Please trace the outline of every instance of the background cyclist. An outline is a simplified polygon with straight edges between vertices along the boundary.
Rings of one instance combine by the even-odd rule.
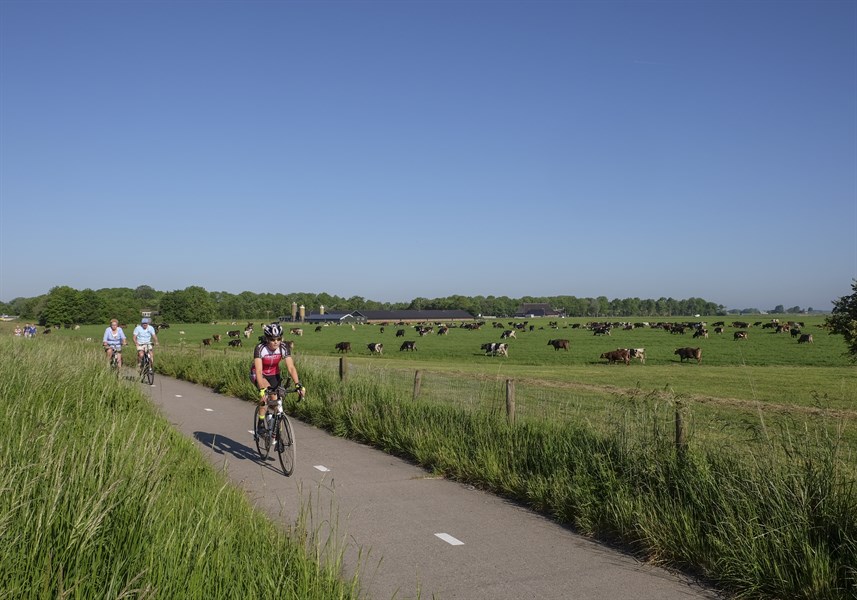
[[[153,327],[151,327],[149,318],[143,318],[140,325],[136,326],[133,332],[133,339],[137,349],[137,366],[139,367],[142,361],[143,354],[146,349],[151,350],[151,344],[158,345],[158,341],[157,336]],[[153,352],[149,352],[152,362],[152,367],[154,364],[154,357]]]
[[[113,354],[116,353],[118,367],[122,366],[121,346],[127,346],[127,339],[122,329],[119,325],[117,319],[111,319],[110,326],[105,329],[103,340],[103,346],[107,355],[108,363],[112,361]]]
[[[269,387],[276,387],[280,385],[282,380],[281,375],[280,362],[284,361],[287,372],[298,390],[301,398],[305,397],[305,388],[300,384],[298,374],[292,357],[289,350],[288,345],[282,344],[282,328],[277,322],[264,326],[263,334],[261,341],[255,348],[250,377],[259,390],[260,401],[258,415],[260,419],[264,419],[266,410],[265,405],[265,390]]]

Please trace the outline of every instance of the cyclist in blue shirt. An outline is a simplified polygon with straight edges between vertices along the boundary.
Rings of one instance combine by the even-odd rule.
[[[137,349],[137,366],[139,367],[145,350],[151,350],[153,341],[158,346],[158,340],[154,328],[150,326],[150,318],[143,318],[140,325],[136,326],[133,332],[133,339]],[[154,355],[151,351],[152,366],[154,363]]]
[[[103,345],[107,355],[108,363],[110,363],[115,352],[117,355],[117,363],[120,368],[122,364],[121,350],[122,346],[127,346],[127,339],[122,329],[119,325],[117,319],[111,319],[109,327],[105,331],[103,338]]]

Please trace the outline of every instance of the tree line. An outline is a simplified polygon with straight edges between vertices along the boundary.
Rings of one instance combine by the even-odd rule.
[[[475,316],[513,317],[524,303],[545,303],[571,317],[611,318],[620,317],[660,316],[665,317],[726,314],[724,306],[698,298],[680,299],[667,298],[651,299],[629,298],[611,300],[604,296],[593,298],[580,298],[573,296],[525,296],[517,299],[504,296],[466,296],[456,295],[431,299],[418,297],[408,302],[380,302],[355,296],[349,298],[323,293],[296,292],[287,294],[257,293],[246,291],[236,294],[223,291],[210,291],[198,286],[167,292],[156,290],[147,284],[134,288],[111,288],[78,290],[69,286],[56,286],[46,294],[30,298],[17,298],[8,303],[0,302],[0,312],[36,322],[42,326],[103,323],[114,317],[125,323],[137,322],[142,311],[152,311],[159,321],[190,323],[263,318],[272,320],[291,315],[292,304],[303,305],[307,314],[318,312],[322,305],[327,313],[345,313],[360,310],[465,310]]]

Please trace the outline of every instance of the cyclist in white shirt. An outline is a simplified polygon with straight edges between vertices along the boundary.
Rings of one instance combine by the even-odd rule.
[[[158,345],[158,339],[155,330],[151,327],[149,318],[143,318],[140,325],[136,326],[133,332],[133,339],[137,349],[137,366],[139,367],[142,361],[143,354],[147,349],[150,350],[152,345]],[[152,366],[154,363],[154,357],[153,352],[150,354],[152,361]]]

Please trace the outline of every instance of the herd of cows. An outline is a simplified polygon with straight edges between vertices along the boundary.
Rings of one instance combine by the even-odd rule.
[[[633,330],[639,328],[650,328],[661,329],[673,335],[691,334],[693,338],[709,338],[709,326],[703,322],[670,323],[629,322],[591,322],[584,324],[572,324],[563,328],[590,330],[594,336],[610,336],[613,330]],[[772,333],[786,333],[801,344],[813,342],[812,334],[802,333],[803,323],[790,321],[781,324],[776,318],[768,322],[750,323],[736,320],[728,326],[737,329],[731,336],[734,341],[748,340],[750,327],[770,328]],[[502,329],[499,342],[483,342],[479,350],[487,356],[509,357],[510,339],[517,339],[517,332],[535,330],[536,326],[524,321],[505,324],[495,321],[491,327]],[[433,323],[419,323],[411,326],[414,332],[421,337],[433,334],[441,336],[447,335],[452,327],[477,331],[487,325],[485,321],[470,323],[455,324]],[[635,359],[644,365],[646,361],[646,348],[617,348],[600,354],[600,358],[610,364],[629,364]],[[674,355],[678,356],[679,362],[694,361],[699,365],[702,361],[702,347],[683,346],[675,349]],[[253,324],[249,322],[243,330],[227,330],[228,345],[235,347],[242,346],[242,337],[249,339],[253,332]],[[570,351],[570,339],[549,339],[547,345],[555,350]],[[383,355],[385,345],[381,342],[372,342],[365,345],[371,355]],[[353,352],[352,342],[342,341],[334,344],[334,351],[340,354]],[[404,339],[399,347],[400,352],[417,352],[417,341]],[[721,335],[726,331],[727,323],[720,321],[711,325],[711,332],[715,335]],[[407,338],[408,325],[400,322],[394,337]],[[215,334],[201,341],[204,346],[209,346],[222,340],[221,334]],[[288,333],[293,336],[304,336],[303,327],[292,327]],[[548,329],[560,329],[558,321],[548,321]],[[380,323],[379,333],[383,334],[388,323]],[[317,325],[314,331],[320,331],[329,325]],[[293,347],[294,342],[285,342]]]

